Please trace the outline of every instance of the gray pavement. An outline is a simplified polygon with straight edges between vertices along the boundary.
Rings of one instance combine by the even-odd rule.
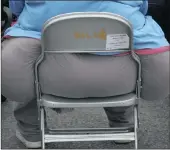
[[[169,99],[164,99],[166,100],[150,102],[152,101],[140,101],[140,119],[139,142],[139,149],[170,149],[169,142],[170,144],[169,135],[170,128],[169,123],[169,109],[170,111],[169,103]],[[94,127],[104,127],[108,124],[105,113],[104,113],[103,109],[97,109],[95,108],[87,109],[76,109],[72,112],[67,113],[58,115],[53,111],[47,109],[48,115],[49,126],[54,127]],[[17,140],[15,136],[15,132],[16,122],[13,116],[12,111],[15,102],[8,101],[2,104],[2,111],[1,140],[2,149],[25,149],[24,145]],[[62,143],[54,144],[52,143],[47,145],[47,148],[52,149],[110,149],[128,149],[133,148],[134,144],[122,145],[116,145],[110,141],[104,142],[84,142],[66,143]]]

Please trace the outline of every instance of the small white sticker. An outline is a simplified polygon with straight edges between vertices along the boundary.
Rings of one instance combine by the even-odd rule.
[[[106,50],[123,49],[125,49],[129,48],[129,38],[127,34],[109,34],[107,35],[106,44]]]

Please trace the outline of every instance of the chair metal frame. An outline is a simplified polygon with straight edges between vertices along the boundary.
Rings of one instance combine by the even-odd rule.
[[[42,40],[41,38],[42,45],[42,49],[41,54],[37,60],[35,66],[35,84],[38,108],[42,139],[42,149],[45,149],[45,143],[56,142],[82,141],[90,141],[121,140],[130,140],[135,141],[135,149],[139,148],[138,147],[138,141],[137,132],[139,124],[138,113],[138,100],[140,100],[141,86],[141,64],[139,58],[133,49],[133,33],[131,24],[124,18],[118,15],[110,13],[87,12],[89,13],[72,13],[60,15],[52,18],[45,23],[42,33]],[[119,50],[94,50],[90,51],[66,50],[62,51],[58,50],[52,51],[46,51],[44,44],[44,31],[52,24],[65,20],[69,19],[82,18],[94,18],[92,17],[106,18],[120,21],[128,26],[131,32],[130,45],[129,49],[121,52],[130,52],[132,57],[136,62],[138,67],[137,76],[136,91],[135,95],[128,95],[131,97],[128,101],[123,98],[121,103],[121,98],[119,98],[115,101],[116,98],[109,99],[105,101],[97,100],[93,101],[93,98],[87,103],[82,100],[69,102],[71,101],[64,99],[58,97],[59,101],[54,101],[58,98],[51,98],[47,96],[43,98],[41,91],[39,80],[39,74],[38,70],[40,65],[44,58],[45,53],[89,53],[87,52],[94,53],[110,52],[121,51]],[[99,128],[77,129],[79,128],[73,129],[62,129],[56,130],[46,129],[45,118],[45,107],[55,108],[76,107],[114,107],[123,106],[127,103],[128,106],[134,106],[134,128],[133,132],[129,132],[129,128]],[[52,99],[50,105],[45,101],[49,99],[48,98]],[[120,105],[117,103],[120,99]],[[135,104],[134,101],[132,101],[135,100]]]

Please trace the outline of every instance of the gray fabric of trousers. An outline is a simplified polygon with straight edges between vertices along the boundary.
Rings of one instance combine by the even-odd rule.
[[[119,57],[111,56],[99,56],[88,54],[61,54],[51,55],[51,54],[45,57],[45,61],[40,65],[40,80],[43,93],[72,98],[97,97],[115,96],[132,92],[135,90],[136,78],[136,65],[130,56],[123,56]],[[34,84],[34,67],[36,59],[40,55],[41,47],[39,40],[28,38],[12,38],[5,40],[2,44],[2,94],[10,99],[18,102],[18,106],[14,112],[15,117],[18,123],[18,127],[23,131],[23,134],[34,134],[38,133],[38,121],[35,91]],[[165,52],[157,55],[141,56],[142,66],[143,87],[142,92],[142,98],[152,100],[165,98],[169,93],[169,52]],[[132,116],[131,113],[131,108],[105,108],[105,110],[109,120],[115,122],[119,123],[130,124]]]

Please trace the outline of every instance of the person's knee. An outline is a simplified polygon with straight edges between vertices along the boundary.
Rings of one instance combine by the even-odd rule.
[[[169,73],[170,68],[169,67],[169,51],[166,52],[154,55],[145,56],[141,57],[142,65],[142,98],[146,100],[160,100],[166,98],[169,94],[170,93],[169,90],[170,80]]]

